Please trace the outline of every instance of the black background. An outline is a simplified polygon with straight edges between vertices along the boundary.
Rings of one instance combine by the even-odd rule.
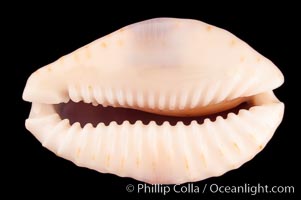
[[[114,175],[103,174],[87,169],[78,167],[70,162],[56,156],[42,146],[24,126],[24,121],[29,114],[30,104],[22,101],[21,95],[28,77],[33,71],[82,46],[98,38],[129,24],[154,17],[173,17],[197,19],[228,30],[249,44],[258,51],[271,60],[278,66],[285,76],[285,83],[275,91],[277,97],[284,102],[286,107],[284,119],[266,148],[252,160],[236,170],[229,172],[222,176],[194,183],[201,188],[206,184],[216,183],[222,185],[242,185],[246,183],[253,185],[261,184],[276,185],[295,185],[295,193],[298,193],[297,180],[297,166],[296,161],[298,156],[296,131],[292,131],[289,127],[290,106],[288,96],[290,80],[289,69],[294,66],[291,56],[295,18],[294,13],[284,14],[278,10],[271,9],[267,12],[257,8],[251,12],[246,12],[243,8],[227,12],[203,12],[207,9],[188,10],[180,5],[176,11],[173,7],[159,10],[160,5],[155,9],[144,10],[147,4],[142,8],[129,10],[117,4],[111,7],[103,7],[99,6],[94,10],[83,8],[75,11],[71,8],[61,9],[50,9],[46,5],[36,9],[14,12],[19,16],[8,22],[12,45],[17,47],[10,64],[14,71],[14,81],[16,88],[14,96],[17,107],[13,128],[17,130],[10,134],[11,140],[9,150],[6,174],[9,178],[7,185],[9,189],[13,189],[12,196],[18,194],[21,190],[23,196],[37,196],[42,198],[49,195],[59,198],[64,194],[71,198],[73,196],[92,196],[96,199],[101,199],[105,195],[120,195],[141,198],[146,194],[128,193],[125,189],[127,184],[136,185],[140,182],[127,178],[120,178]],[[183,197],[187,196],[202,199],[209,197],[220,199],[227,197],[238,199],[250,198],[255,199],[290,199],[298,195],[293,194],[256,195],[256,196],[233,194],[208,194],[171,194],[167,196]],[[116,5],[124,12],[116,11]],[[162,197],[162,194],[157,194],[156,197]],[[43,196],[35,191],[41,192]]]

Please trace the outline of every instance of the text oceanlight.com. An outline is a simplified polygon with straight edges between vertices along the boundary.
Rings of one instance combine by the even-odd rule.
[[[253,185],[246,183],[242,185],[231,185],[233,186],[227,185],[209,184],[205,184],[202,186],[196,185],[192,183],[187,184],[179,185],[170,185],[156,184],[152,185],[146,184],[139,184],[135,185],[129,184],[126,187],[127,192],[136,193],[156,193],[165,195],[171,193],[196,193],[194,194],[202,193],[200,194],[209,193],[232,194],[248,194],[252,195],[263,194],[273,194],[280,193],[293,194],[295,189],[294,186],[283,186],[279,185],[275,186],[260,184],[260,183]]]

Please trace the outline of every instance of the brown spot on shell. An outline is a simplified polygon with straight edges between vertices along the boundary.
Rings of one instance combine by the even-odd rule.
[[[79,147],[77,150],[77,154],[76,152],[77,156],[79,156],[81,152],[81,149]]]
[[[180,21],[176,21],[175,24],[175,28],[178,28],[180,25],[181,24]]]
[[[230,168],[235,169],[236,168],[236,164],[232,164],[231,163]]]
[[[189,164],[187,159],[185,159],[185,167],[188,172],[189,170]]]
[[[230,43],[231,46],[234,46],[236,44],[236,40],[234,39],[232,39]]]
[[[260,62],[261,60],[261,58],[259,57],[257,57],[257,62]]]
[[[124,43],[123,40],[119,39],[118,42],[117,42],[119,46],[123,46]]]
[[[201,152],[200,157],[200,159],[203,163],[205,168],[207,168],[207,164],[205,160],[204,156]]]
[[[106,165],[109,166],[110,162],[110,155],[107,155],[106,160]]]
[[[77,52],[74,52],[74,59],[77,63],[79,60],[79,56],[78,58]]]
[[[152,168],[154,172],[156,168],[156,166],[155,162],[152,162]]]
[[[85,48],[85,53],[87,58],[90,58],[91,56],[90,50],[89,49],[87,45]]]
[[[208,25],[206,29],[207,31],[211,31],[212,30],[212,26]]]
[[[104,42],[102,42],[101,45],[104,49],[105,48],[107,47],[107,44]]]
[[[258,147],[260,151],[261,150],[263,149],[263,145],[259,145]]]
[[[233,145],[237,151],[241,151],[240,150],[238,146],[237,143],[233,143]]]
[[[245,58],[246,57],[242,56],[240,58],[240,62],[244,62]]]

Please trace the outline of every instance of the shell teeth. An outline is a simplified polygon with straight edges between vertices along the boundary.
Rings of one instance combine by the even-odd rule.
[[[137,120],[135,123],[135,126],[143,126],[143,122],[141,120]]]
[[[87,143],[88,139],[92,136],[94,128],[93,128],[92,124],[88,123],[83,128],[80,134],[81,134],[79,138],[78,138],[79,140],[76,149],[74,157],[75,157],[75,164],[76,162],[79,166],[80,165],[84,164],[86,159],[84,155],[87,153]]]
[[[198,104],[200,100],[201,94],[201,90],[196,90],[192,96],[190,107],[191,108],[195,108]]]
[[[205,124],[211,123],[211,120],[208,118],[207,117],[204,121],[204,125]]]
[[[253,90],[258,87],[253,83],[257,82],[255,80],[255,78],[249,78],[248,81],[245,82],[242,87],[244,88],[242,90],[241,88],[241,93],[237,95],[245,96],[244,95],[252,94],[255,92],[251,90]]]
[[[49,114],[51,115],[47,115],[39,118],[31,119],[31,123],[40,123],[45,125],[43,126],[49,127],[54,126],[61,120],[58,114]],[[47,137],[49,137],[49,135],[43,134],[41,133],[35,136],[40,140],[42,144],[47,143]],[[50,126],[45,126],[47,125],[52,125]]]
[[[158,107],[161,111],[162,110],[165,108],[166,96],[162,93],[161,93],[158,100]]]
[[[181,110],[185,109],[187,104],[188,94],[187,92],[182,92],[184,93],[180,96],[179,109]]]
[[[134,100],[132,91],[128,90],[125,94],[125,96],[126,102],[128,106],[133,106],[134,104]]]
[[[157,128],[156,123],[152,121],[152,122],[148,123],[150,124],[146,127],[146,136],[148,143],[147,141],[146,147],[147,145],[149,149],[152,153],[153,152],[150,157],[150,158],[152,161],[150,164],[155,176],[156,176],[156,173],[155,173],[159,163],[157,162],[158,160],[158,149],[157,147],[158,143],[157,134],[153,134],[157,132]],[[154,177],[154,179],[157,179],[157,177]]]
[[[220,88],[220,92],[217,98],[217,101],[220,102],[226,100],[231,100],[235,98],[231,94],[233,91],[235,86],[237,86],[237,83],[238,79],[236,78],[234,78],[227,82],[229,83],[224,85]]]
[[[53,127],[52,132],[51,134],[47,134],[47,139],[46,137],[42,144],[44,147],[48,147],[53,151],[56,153],[57,153],[57,149],[53,147],[59,146],[62,144],[66,135],[66,134],[65,130],[69,128],[70,127],[69,120],[67,119],[63,119],[65,120],[62,120]]]
[[[68,91],[70,98],[73,102],[77,102],[81,101],[81,96],[78,91],[79,91],[77,87],[73,85],[71,85],[68,87]]]
[[[63,158],[70,160],[80,166],[84,166],[102,172],[112,172],[122,176],[128,176],[152,183],[159,181],[159,183],[191,181],[198,180],[225,173],[225,172],[238,167],[246,161],[250,159],[265,146],[277,124],[272,125],[273,115],[275,119],[279,118],[279,109],[275,109],[275,105],[267,105],[263,106],[256,106],[248,111],[244,110],[240,110],[238,114],[230,113],[226,119],[220,116],[213,122],[207,118],[201,126],[196,120],[191,122],[190,126],[184,125],[183,122],[178,122],[175,126],[171,126],[169,122],[165,122],[161,125],[157,125],[153,120],[146,126],[140,120],[132,124],[128,121],[124,121],[121,125],[113,122],[108,125],[100,122],[95,129],[91,124],[86,124],[82,129],[78,122],[70,126],[68,120],[62,120],[55,114],[44,115],[38,118],[28,119],[30,125],[38,125],[39,135],[34,134],[42,143],[46,147]],[[272,119],[269,117],[272,112]]]
[[[263,138],[266,134],[262,133],[265,131],[263,130],[268,130],[270,129],[266,126],[268,125],[261,122],[261,121],[253,117],[251,113],[249,112],[245,112],[241,110],[239,113],[239,116],[244,118],[243,119],[247,122],[249,122],[246,124],[257,124],[257,126],[252,127],[251,126],[249,130],[253,130],[252,131],[251,135],[252,134],[256,136],[257,140],[262,141],[265,139]],[[253,107],[249,110],[252,112],[256,112],[255,109],[260,108],[258,107]],[[262,116],[266,115],[264,114],[266,113],[262,113]],[[269,115],[272,116],[274,115]],[[259,111],[258,113],[260,113]],[[234,119],[234,116],[233,117]]]
[[[106,137],[107,135],[105,131],[104,131],[106,126],[105,125],[104,123],[99,123],[95,129],[95,131],[94,131],[97,142],[96,141],[95,146],[93,150],[92,159],[95,160],[94,165],[97,170],[101,170],[106,171],[102,165],[99,165],[99,163],[103,162],[104,152],[104,146],[106,145],[105,140],[107,139]]]
[[[80,124],[77,122],[73,124],[72,125],[68,130],[63,141],[58,146],[57,154],[66,157],[64,158],[69,158],[74,156],[72,151],[70,151],[73,146],[73,139],[81,130]]]
[[[137,95],[136,99],[137,97],[137,103],[138,107],[142,108],[143,106],[144,108],[144,97],[142,92],[138,92]]]
[[[105,88],[90,86],[91,85],[86,86],[86,85],[78,87],[74,85],[69,85],[68,90],[70,99],[74,102],[84,101],[86,103],[91,103],[95,106],[100,104],[104,106],[119,106],[126,107],[124,106],[132,107],[136,106],[142,108],[146,106],[151,109],[157,109],[162,110],[166,109],[173,110],[177,109],[182,110],[188,108],[192,109],[198,106],[207,106],[207,105],[221,102],[227,99],[232,99],[238,95],[244,93],[248,87],[244,85],[249,85],[252,83],[242,85],[239,91],[234,93],[232,91],[234,86],[237,81],[235,80],[224,89],[222,86],[220,81],[213,84],[209,91],[205,85],[203,90],[198,87],[196,89],[195,87],[190,90],[179,92],[171,92],[167,93],[163,92],[159,94],[150,91],[146,93],[141,91],[134,92],[130,90],[121,89]],[[229,98],[230,95],[233,98]]]
[[[211,101],[212,103],[218,84],[216,83],[210,86],[210,90],[209,87],[207,87],[206,92],[203,97],[203,99],[202,106],[206,106],[210,104]]]
[[[229,143],[230,145],[229,149],[234,149],[231,151],[235,151],[237,155],[244,154],[248,154],[249,149],[254,149],[257,145],[257,140],[251,135],[253,135],[252,131],[250,134],[249,130],[250,131],[248,124],[247,126],[242,126],[242,124],[245,125],[245,120],[244,120],[236,115],[227,120],[227,123],[223,123],[228,127],[229,133],[228,132]],[[238,167],[240,165],[237,163],[233,163],[234,168]]]
[[[176,107],[176,105],[177,101],[176,103],[177,97],[175,93],[174,93],[172,94],[171,95],[171,96],[169,100],[169,108],[170,110],[174,110]]]
[[[241,96],[245,96],[245,94],[252,94],[251,90],[252,90],[257,87],[253,85],[255,80],[254,78],[246,78],[248,79],[244,80],[244,84],[238,84],[241,80],[242,79],[238,77],[237,79],[234,79],[233,88],[229,95],[228,93],[227,99],[233,99]],[[234,88],[235,86],[235,90]]]
[[[104,92],[105,94],[105,98],[107,102],[111,105],[114,105],[115,104],[114,100],[113,91],[111,88],[105,88]]]
[[[149,92],[148,95],[148,105],[151,109],[155,109],[155,96],[153,92]]]
[[[101,146],[99,147],[101,148],[100,151],[102,155],[101,162],[103,165],[105,171],[110,171],[114,166],[114,164],[112,160],[114,157],[115,144],[117,140],[117,136],[119,132],[118,129],[118,125],[116,122],[112,122],[104,129],[102,129],[106,131],[101,132],[103,141]]]
[[[212,88],[212,92],[211,97],[209,104],[213,104],[221,102],[220,100],[220,98],[221,100],[220,93],[223,93],[219,91],[224,89],[223,88],[221,82],[222,81],[218,81],[217,83],[216,81],[215,87]]]
[[[176,124],[176,127],[180,129],[180,130],[184,130],[182,129],[186,126],[182,121],[178,121]]]
[[[117,122],[115,121],[111,121],[108,126],[108,127],[113,126],[118,126]]]
[[[92,104],[94,106],[98,106],[99,104],[97,102],[93,101]]]
[[[185,108],[189,108],[191,106],[192,102],[193,92],[192,87],[189,91],[188,89],[187,96],[187,100]]]
[[[124,106],[125,104],[125,100],[123,92],[120,88],[119,90],[116,91],[116,95],[117,101],[120,106]]]
[[[84,86],[84,84],[81,88],[81,92],[83,100],[85,103],[90,103],[92,102],[92,98],[91,89],[90,90],[91,86]]]
[[[81,87],[81,95],[79,95],[77,88],[73,86],[69,86],[69,94],[72,101],[77,102],[82,100],[86,103],[91,103],[94,105],[102,104],[103,106],[112,105],[112,106],[117,105],[123,106],[127,105],[131,107],[135,105],[141,108],[147,106],[152,109],[157,108],[161,110],[165,109],[174,110],[177,108],[182,110],[188,107],[193,108],[200,104],[205,106],[216,101],[217,102],[225,97],[222,96],[214,100],[213,98],[215,94],[219,88],[219,84],[216,84],[216,87],[205,95],[206,97],[201,103],[201,89],[191,94],[191,96],[189,92],[175,93],[171,93],[168,99],[165,93],[160,93],[156,99],[155,93],[151,92],[147,92],[147,96],[142,92],[138,92],[134,95],[133,91],[125,91],[121,89],[114,90],[110,88],[107,88],[103,90],[100,88],[95,88],[92,90],[87,87]]]
[[[100,87],[95,87],[93,90],[93,94],[95,99],[98,104],[104,104],[104,100],[105,101],[103,93]]]

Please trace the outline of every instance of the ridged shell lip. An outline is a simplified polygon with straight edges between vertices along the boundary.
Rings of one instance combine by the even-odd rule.
[[[278,99],[274,95],[272,91],[263,93],[246,98],[241,98],[234,102],[235,103],[230,102],[232,107],[218,112],[209,112],[202,115],[189,115],[189,113],[184,115],[177,115],[173,113],[165,115],[165,110],[154,110],[151,112],[146,112],[143,110],[149,110],[142,107],[137,108],[140,110],[107,106],[109,105],[103,106],[96,103],[92,105],[84,102],[75,103],[70,100],[68,103],[58,104],[48,104],[32,103],[38,106],[39,109],[33,107],[30,114],[29,118],[36,118],[43,117],[43,109],[49,110],[54,114],[58,115],[61,120],[67,119],[71,125],[74,123],[80,123],[82,127],[88,124],[92,124],[95,128],[100,122],[108,126],[112,123],[115,123],[120,125],[127,121],[131,124],[133,124],[141,122],[146,125],[152,122],[156,123],[157,125],[161,125],[164,123],[168,123],[171,125],[175,125],[179,123],[182,123],[186,125],[190,125],[194,121],[201,124],[207,119],[214,122],[219,117],[226,118],[231,113],[237,115],[241,109],[248,110],[253,107],[266,105],[267,104],[280,103]],[[171,110],[167,110],[167,112],[171,112]]]
[[[167,107],[173,108],[178,105],[181,109],[186,106],[193,108],[216,104],[226,101],[230,101],[238,98],[251,96],[273,90],[281,85],[284,80],[282,73],[272,62],[257,52],[244,42],[229,32],[208,24],[195,20],[164,18],[158,18],[130,25],[97,40],[43,67],[32,74],[28,80],[23,95],[23,99],[30,102],[49,104],[59,104],[71,100],[75,102],[82,101],[89,103],[107,104],[112,106],[126,104],[130,107],[136,106],[145,108],[149,106],[141,105],[146,103],[153,107],[163,110]]]
[[[160,125],[153,121],[145,125],[141,120],[134,123],[124,120],[120,125],[113,121],[107,125],[99,122],[95,128],[89,122],[82,127],[78,122],[71,124],[68,119],[61,119],[58,114],[53,104],[45,104],[33,103],[30,115],[26,122],[26,128],[31,131],[42,144],[56,154],[73,162],[77,165],[90,168],[103,173],[112,173],[122,177],[131,177],[152,184],[178,184],[193,181],[198,181],[214,176],[218,176],[228,171],[239,167],[245,162],[253,158],[258,152],[262,150],[271,137],[282,119],[284,107],[283,103],[279,102],[272,92],[267,92],[253,97],[250,103],[255,104],[247,110],[242,108],[237,114],[228,113],[225,119],[219,115],[215,120],[205,119],[201,125],[195,120],[188,124],[178,123],[174,126],[167,122]]]
[[[101,87],[94,85],[80,84],[82,85],[70,84],[64,93],[65,100],[57,104],[45,103],[42,101],[33,101],[32,103],[43,105],[50,105],[54,107],[57,114],[63,119],[68,119],[68,115],[62,114],[62,109],[65,105],[81,103],[92,105],[97,109],[99,105],[105,107],[132,109],[161,116],[179,117],[178,121],[174,119],[170,119],[173,125],[178,122],[184,122],[184,124],[189,124],[194,120],[201,124],[207,118],[214,121],[216,117],[220,116],[226,118],[228,113],[238,113],[239,109],[242,109],[241,104],[245,104],[243,109],[248,109],[254,106],[260,106],[264,104],[279,102],[274,95],[262,95],[265,94],[273,94],[272,90],[268,90],[261,93],[257,93],[253,94],[254,86],[250,87],[254,81],[254,77],[248,77],[248,80],[241,81],[241,76],[231,78],[232,83],[226,87],[223,87],[230,81],[226,79],[221,80],[217,80],[213,83],[208,85],[205,93],[195,86],[188,90],[176,89],[174,91],[154,92],[151,87],[148,91],[141,91],[130,88],[120,87]],[[276,87],[284,80],[277,76],[278,84],[273,86],[269,81],[264,88],[271,88]],[[133,121],[129,120],[132,125],[139,120],[146,124],[152,121],[156,121],[155,119],[149,119],[146,122],[141,119],[137,119]],[[84,110],[78,111],[75,106],[73,114],[86,116]],[[26,97],[30,96],[29,92],[23,91]],[[165,118],[161,119],[157,124],[162,124]],[[124,119],[116,123],[120,124],[128,119]],[[75,123],[75,120],[69,119],[70,123]],[[100,112],[99,115],[112,113]],[[96,128],[98,123],[91,122]],[[81,124],[82,126],[90,122],[85,120],[85,124]],[[116,112],[111,114],[119,115],[120,113]],[[36,114],[30,114],[31,117]],[[131,114],[126,114],[130,117]],[[104,124],[109,124],[109,121]],[[30,88],[28,85],[26,88]]]

